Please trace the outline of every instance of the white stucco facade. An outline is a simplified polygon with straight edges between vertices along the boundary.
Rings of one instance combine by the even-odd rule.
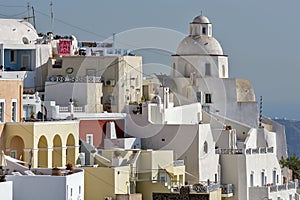
[[[11,181],[7,181],[5,182],[0,182],[0,192],[1,200],[13,200],[13,182]]]
[[[215,152],[215,143],[212,134],[210,124],[199,124],[201,121],[201,107],[199,103],[194,104],[163,109],[164,105],[154,104],[144,104],[142,114],[134,115],[127,115],[126,122],[126,130],[129,135],[137,138],[141,138],[142,142],[142,149],[165,150],[174,150],[174,160],[184,160],[186,167],[186,181],[191,184],[209,180],[212,182],[218,182],[220,176],[218,168],[219,156]],[[169,110],[174,111],[172,118],[170,115]]]
[[[83,170],[79,169],[75,173],[70,175],[64,176],[39,175],[29,176],[21,176],[7,175],[7,180],[12,181],[13,183],[13,199],[16,200],[32,199],[33,200],[43,199],[47,200],[58,199],[64,200],[75,199],[79,199],[84,200],[84,174]],[[49,170],[51,174],[51,169],[39,169],[38,171],[45,173]]]
[[[279,198],[283,199],[296,198],[296,182],[284,184],[283,175],[278,159],[286,154],[285,134],[282,128],[270,120],[264,119],[263,125],[259,126],[259,116],[258,105],[253,88],[250,81],[243,79],[229,78],[228,56],[224,54],[221,46],[212,33],[212,24],[205,16],[199,15],[190,24],[190,34],[179,44],[176,54],[172,56],[172,68],[170,76],[160,77],[164,87],[169,87],[173,95],[173,107],[169,105],[164,94],[155,93],[151,94],[150,88],[156,86],[145,81],[147,92],[146,97],[152,97],[152,103],[143,104],[143,111],[140,115],[127,114],[126,126],[128,134],[142,138],[142,148],[165,149],[173,149],[175,158],[185,160],[187,174],[186,178],[189,183],[198,182],[207,179],[221,183],[223,189],[228,188],[222,195],[225,199],[244,200],[264,198],[263,195],[269,199]],[[192,107],[196,102],[200,108]]]

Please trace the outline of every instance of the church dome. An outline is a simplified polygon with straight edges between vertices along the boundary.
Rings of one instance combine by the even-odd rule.
[[[221,46],[217,40],[213,37],[212,32],[212,25],[208,19],[208,18],[202,15],[198,15],[200,16],[195,17],[191,23],[190,24],[190,34],[181,41],[177,49],[176,54],[181,55],[223,55],[223,51]]]
[[[33,44],[36,40],[38,37],[37,33],[33,26],[29,23],[24,21],[19,21],[15,19],[0,19],[0,43],[9,44]]]
[[[206,36],[202,36],[192,37],[188,36],[181,41],[176,51],[176,54],[181,55],[223,55],[223,51],[221,46],[217,40],[213,37]]]
[[[192,22],[193,23],[201,23],[208,24],[211,22],[209,20],[206,16],[202,15],[198,15],[200,16],[195,17]]]

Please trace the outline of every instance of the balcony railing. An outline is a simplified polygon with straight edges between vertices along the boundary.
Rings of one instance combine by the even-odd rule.
[[[274,151],[274,147],[265,147],[261,148],[249,148],[245,150],[243,149],[216,149],[216,154],[260,154],[273,153]]]
[[[243,149],[216,149],[216,154],[243,154]]]
[[[60,113],[75,112],[84,112],[84,107],[76,107],[72,105],[70,106],[57,106],[59,107],[59,111]]]
[[[273,153],[274,151],[274,147],[262,147],[264,148],[260,148],[250,149],[252,148],[246,149],[246,154],[257,154],[262,153],[260,154],[269,153]]]
[[[51,76],[47,79],[51,82],[71,82],[92,83],[98,83],[102,82],[102,81],[101,77],[95,76],[75,76],[77,77],[69,76],[67,76],[55,75]]]
[[[207,193],[211,192],[220,188],[220,183],[216,183],[200,182],[202,183],[192,185],[191,187],[190,185],[190,191],[192,192],[203,193]]]
[[[226,185],[221,185],[222,193],[223,194],[233,194],[234,191],[233,184],[224,184]]]
[[[285,190],[296,189],[298,185],[298,182],[290,182],[290,183],[282,185],[280,185],[270,186],[269,189],[270,192],[276,192]]]

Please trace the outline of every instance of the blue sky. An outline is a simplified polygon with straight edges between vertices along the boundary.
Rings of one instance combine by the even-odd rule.
[[[221,43],[224,53],[229,56],[230,77],[249,79],[253,85],[258,100],[261,94],[264,100],[263,114],[270,117],[286,117],[290,119],[300,119],[300,68],[299,64],[300,30],[299,22],[300,16],[300,1],[260,1],[256,0],[250,1],[217,1],[213,0],[209,1],[191,0],[187,1],[167,0],[155,0],[149,1],[139,0],[117,1],[87,1],[69,0],[63,1],[53,0],[54,20],[54,33],[64,35],[74,34],[79,40],[92,40],[101,41],[109,37],[114,33],[118,34],[133,29],[147,27],[158,27],[174,31],[184,35],[188,34],[189,24],[194,17],[202,13],[208,17],[213,24],[213,36]],[[1,17],[6,18],[26,17],[26,10],[27,2],[35,8],[37,28],[38,32],[46,32],[51,31],[50,20],[50,1],[32,1],[13,0],[9,1],[0,1]],[[157,56],[156,63],[160,58],[164,64],[170,59],[158,54],[152,54],[152,58]],[[142,39],[150,43],[155,39],[149,35],[139,35]],[[135,42],[131,39],[123,39],[127,41],[119,41],[130,45]],[[165,38],[156,38],[158,42]]]

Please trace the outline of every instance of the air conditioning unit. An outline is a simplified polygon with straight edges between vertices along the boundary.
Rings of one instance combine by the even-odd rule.
[[[100,83],[101,81],[101,77],[95,77],[95,82]]]
[[[65,82],[65,77],[63,76],[57,76],[57,81],[61,82]]]
[[[115,82],[117,82],[113,79],[110,79],[106,81],[106,85],[109,86],[115,86]]]
[[[49,81],[53,82],[57,81],[57,76],[50,76],[49,79]]]

